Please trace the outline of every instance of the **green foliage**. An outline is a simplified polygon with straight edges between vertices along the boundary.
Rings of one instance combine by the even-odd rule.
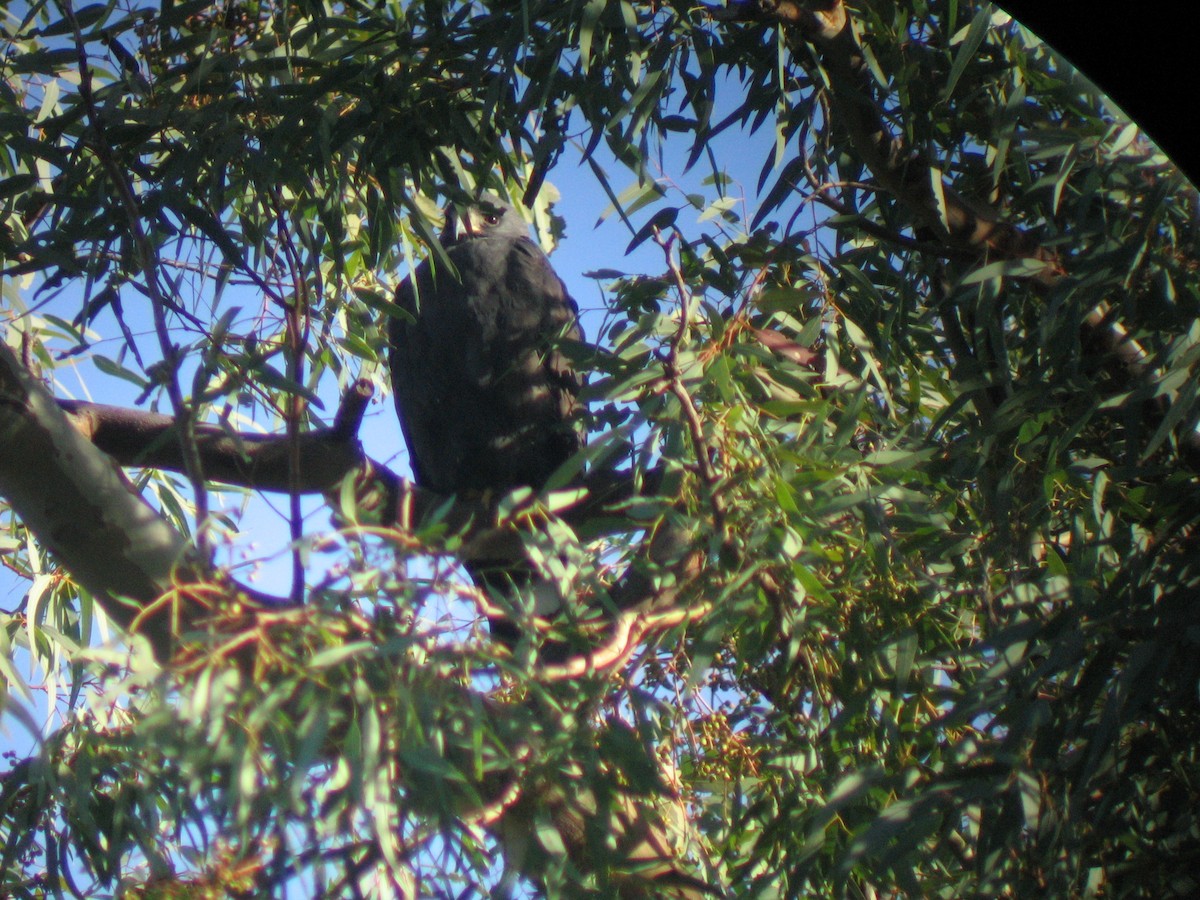
[[[94,886],[133,897],[277,892],[301,882],[338,894],[481,896],[529,887],[493,862],[501,812],[508,811],[547,896],[611,896],[629,867],[618,845],[624,799],[680,794],[704,840],[684,855],[737,896],[1164,896],[1194,892],[1200,864],[1200,748],[1196,434],[1198,271],[1194,190],[1046,48],[990,7],[945,2],[859,3],[855,9],[874,97],[902,147],[918,151],[944,207],[946,190],[997,209],[1057,255],[1065,274],[1048,280],[1044,260],[987,258],[937,244],[896,193],[883,190],[839,123],[820,53],[771,25],[714,21],[690,3],[433,2],[409,4],[199,4],[6,8],[0,40],[0,258],[7,336],[50,375],[68,352],[89,352],[99,373],[135,383],[149,404],[183,402],[199,419],[236,413],[278,431],[321,423],[320,403],[361,373],[375,380],[395,269],[426,251],[436,199],[483,183],[535,192],[560,159],[581,162],[627,226],[646,273],[597,272],[608,301],[589,380],[595,456],[616,458],[644,492],[575,529],[542,510],[530,554],[575,605],[566,638],[594,624],[625,567],[643,566],[684,612],[611,676],[560,679],[535,665],[536,638],[507,655],[474,629],[474,594],[452,570],[459,537],[441,521],[410,534],[347,527],[307,604],[250,627],[229,608],[165,671],[141,655],[91,648],[95,611],[9,516],[0,559],[34,586],[0,633],[38,661],[66,721],[0,788],[0,892],[20,897]],[[1102,306],[1145,353],[1132,375],[1080,328]],[[647,563],[652,535],[683,528],[699,561],[687,570]],[[159,505],[187,529],[198,498],[157,475]],[[567,808],[581,821],[583,856],[568,849],[552,814]],[[80,299],[72,322],[40,308],[70,285]],[[766,152],[762,160],[719,158],[729,136]],[[100,326],[122,335],[115,350],[88,348]],[[0,670],[12,696],[21,676],[10,662]],[[635,181],[626,191],[608,179],[618,165]],[[545,800],[525,812],[512,792]]]

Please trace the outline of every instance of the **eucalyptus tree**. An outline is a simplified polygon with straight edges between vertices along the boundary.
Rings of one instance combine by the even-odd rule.
[[[0,93],[0,484],[3,564],[29,585],[2,623],[8,720],[35,728],[21,671],[27,654],[57,716],[54,730],[0,782],[0,878],[6,895],[273,895],[292,887],[335,895],[459,896],[1162,895],[1196,890],[1197,679],[1197,196],[1170,162],[1043,43],[993,6],[948,2],[491,2],[85,5],[65,1],[4,7]],[[444,265],[435,211],[487,188],[522,202],[547,246],[560,234],[554,195],[603,194],[640,255],[595,262],[604,300],[593,344],[557,347],[587,379],[581,398],[589,442],[538,491],[438,497],[364,449],[363,415],[389,389],[384,361],[395,286],[423,256]],[[229,554],[228,486],[277,498],[291,576],[253,585]],[[462,576],[463,565],[523,556],[536,582],[504,608],[519,637],[499,644],[481,626],[500,598]],[[120,407],[70,399],[79,370],[95,396],[132,381],[135,397]],[[717,153],[731,135],[764,157]]]

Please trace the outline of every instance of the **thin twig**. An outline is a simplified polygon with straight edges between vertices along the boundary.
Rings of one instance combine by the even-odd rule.
[[[151,304],[154,326],[163,358],[158,377],[166,389],[178,430],[185,472],[193,491],[197,525],[196,544],[201,558],[207,558],[208,499],[199,450],[196,444],[194,411],[185,402],[179,382],[180,351],[173,343],[166,317],[168,302],[159,286],[160,277],[157,256],[142,226],[141,213],[131,185],[118,163],[108,143],[92,89],[91,70],[82,34],[70,0],[60,0],[59,6],[72,29],[80,76],[79,92],[93,133],[92,148],[113,185],[127,219]]]
[[[695,451],[697,469],[707,489],[709,503],[714,515],[714,522],[720,534],[725,535],[726,512],[722,496],[719,492],[720,476],[713,462],[714,453],[704,432],[703,423],[693,400],[686,388],[678,362],[680,352],[685,343],[689,329],[693,298],[673,251],[674,235],[666,239],[656,227],[653,239],[663,251],[667,266],[680,300],[680,323],[670,342],[667,355],[663,363],[668,388],[681,404]]]
[[[282,247],[292,279],[292,303],[284,305],[286,344],[287,374],[293,385],[300,386],[303,375],[304,352],[309,334],[309,322],[308,311],[311,306],[307,281],[302,276],[301,262],[283,211],[282,197],[276,189],[273,197],[276,208],[276,223]],[[284,420],[289,448],[289,524],[292,564],[292,598],[294,603],[302,603],[304,594],[304,565],[300,546],[303,538],[303,522],[299,486],[300,456],[300,424],[304,409],[304,398],[294,390],[286,399]]]
[[[671,607],[657,611],[631,610],[621,613],[613,621],[604,623],[612,635],[604,644],[559,664],[546,664],[538,667],[537,674],[539,679],[547,682],[572,680],[587,675],[611,671],[623,665],[648,636],[703,618],[711,611],[711,603],[702,602],[686,607]]]

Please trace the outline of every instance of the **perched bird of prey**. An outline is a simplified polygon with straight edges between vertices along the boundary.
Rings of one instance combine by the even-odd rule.
[[[454,271],[427,258],[397,290],[396,302],[409,318],[393,318],[390,333],[390,368],[395,399],[417,484],[446,495],[488,490],[503,492],[519,486],[541,487],[552,472],[581,446],[582,435],[573,421],[578,382],[566,358],[554,346],[560,338],[581,340],[577,307],[540,247],[529,238],[528,227],[516,208],[493,193],[462,210],[451,208],[440,240]]]
[[[579,381],[555,342],[564,339],[581,340],[577,307],[541,249],[529,237],[528,226],[513,206],[492,193],[463,210],[450,209],[440,241],[454,270],[426,259],[398,289],[395,301],[408,317],[393,319],[390,334],[390,365],[393,390],[416,481],[421,486],[446,495],[488,491],[503,493],[519,486],[542,487],[550,475],[581,446],[583,434],[573,420]],[[524,558],[472,560],[466,565],[477,584],[507,597],[531,581],[531,569]],[[489,624],[494,635],[511,647],[519,640],[520,632],[510,620],[493,618]],[[538,613],[551,612],[559,601],[536,590]]]

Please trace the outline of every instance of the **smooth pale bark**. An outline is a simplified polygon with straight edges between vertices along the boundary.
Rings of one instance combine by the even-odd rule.
[[[73,426],[44,385],[25,369],[10,347],[0,341],[0,492],[20,520],[123,629],[135,629],[149,639],[162,657],[171,644],[170,604],[144,615],[145,609],[171,590],[181,566],[189,566],[190,542],[143,500],[111,458],[97,448]]]

